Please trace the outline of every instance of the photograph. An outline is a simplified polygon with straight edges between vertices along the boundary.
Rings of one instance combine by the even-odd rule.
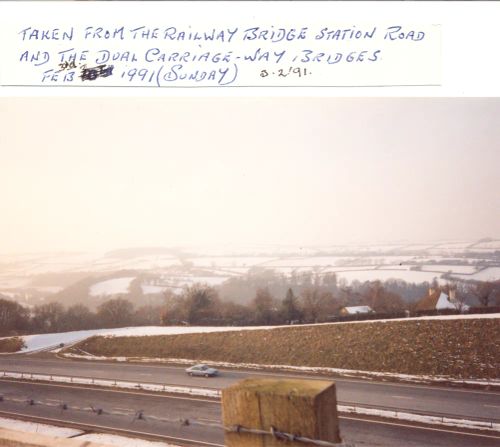
[[[485,447],[500,445],[500,125],[500,97],[249,95],[183,95],[98,95],[90,95],[61,94],[15,95],[0,97],[0,184],[3,191],[0,225],[0,445],[45,446],[58,439],[62,446],[289,446]]]

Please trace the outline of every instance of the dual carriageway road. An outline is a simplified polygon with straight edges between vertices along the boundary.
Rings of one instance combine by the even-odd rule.
[[[0,412],[49,419],[56,423],[69,422],[95,427],[95,431],[116,430],[133,430],[162,437],[183,445],[223,445],[223,430],[212,425],[220,424],[220,402],[209,399],[136,391],[84,388],[67,384],[41,384],[2,379],[0,383],[0,393],[6,397],[15,396],[42,402],[64,402],[75,408],[103,407],[104,413],[98,416],[90,411],[63,411],[56,406],[34,405],[6,400],[0,404]],[[338,402],[345,405],[378,406],[422,413],[445,414],[456,418],[473,419],[480,418],[500,420],[500,393],[493,391],[368,381],[334,377],[337,387]],[[107,379],[221,389],[248,377],[294,377],[324,379],[329,377],[258,371],[223,370],[219,377],[207,379],[187,376],[183,367],[167,365],[65,360],[57,358],[48,353],[26,356],[0,356],[0,370]],[[358,446],[500,446],[500,437],[494,433],[462,433],[457,429],[442,427],[416,427],[404,422],[342,415],[340,422],[343,439]],[[173,420],[182,418],[205,421],[206,425],[182,426]],[[145,418],[137,420],[138,410],[144,411]]]

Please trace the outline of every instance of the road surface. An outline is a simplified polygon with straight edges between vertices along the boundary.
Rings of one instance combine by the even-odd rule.
[[[460,418],[480,418],[500,420],[500,392],[465,389],[451,387],[402,384],[335,378],[338,401],[344,404],[354,404],[364,406],[378,406],[419,412],[438,413]],[[0,370],[45,373],[84,377],[103,378],[175,385],[183,385],[216,388],[220,389],[248,377],[290,377],[295,375],[281,372],[274,373],[251,371],[221,370],[220,377],[207,379],[187,376],[183,367],[127,363],[84,361],[75,361],[39,356],[0,356]],[[300,375],[306,377],[325,379],[325,377]]]
[[[223,446],[223,431],[220,425],[221,414],[220,403],[204,399],[162,395],[144,392],[81,388],[70,385],[26,383],[1,379],[0,387],[4,400],[0,402],[0,416],[15,417],[26,415],[42,417],[44,422],[60,424],[77,423],[84,424],[90,430],[99,432],[113,429],[132,430],[145,434],[165,436],[165,440],[180,445],[192,445]],[[494,435],[460,433],[456,430],[438,427],[429,429],[416,427],[385,421],[370,421],[352,417],[340,417],[340,429],[344,442],[354,444],[358,447],[394,447],[398,446],[413,447],[497,447],[500,443],[500,436]],[[182,418],[191,418],[203,425],[182,425],[177,421]],[[70,407],[65,410],[59,405],[64,402]],[[33,399],[34,406],[27,403],[28,399]],[[138,411],[142,411],[143,417],[138,419]],[[103,414],[98,414],[100,408]]]

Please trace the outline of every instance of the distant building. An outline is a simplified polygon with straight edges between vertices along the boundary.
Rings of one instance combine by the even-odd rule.
[[[448,309],[452,310],[465,311],[470,307],[456,300],[456,291],[450,288],[449,295],[441,290],[440,288],[430,288],[428,295],[427,295],[417,302],[415,309],[417,311],[443,310]]]
[[[373,309],[370,308],[372,307],[366,306],[354,306],[350,307],[345,307],[341,308],[339,313],[343,316],[359,314],[363,314],[374,313]]]

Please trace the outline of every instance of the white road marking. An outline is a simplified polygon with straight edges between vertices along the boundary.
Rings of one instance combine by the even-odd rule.
[[[400,399],[407,399],[412,400],[415,398],[408,396],[401,396],[397,395],[393,395],[389,397]]]
[[[484,407],[496,408],[500,408],[500,406],[499,405],[495,405],[483,404]]]

